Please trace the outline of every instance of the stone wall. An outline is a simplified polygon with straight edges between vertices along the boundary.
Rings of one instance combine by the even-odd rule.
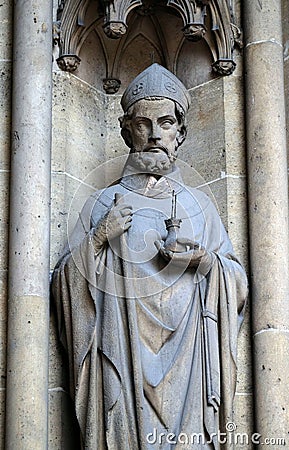
[[[289,12],[289,4],[288,0],[282,0],[282,15],[283,19],[282,23],[283,31],[284,58],[284,77],[285,91],[286,113],[286,121],[287,127],[286,125],[287,137],[287,151],[289,148],[289,24],[287,19]]]
[[[8,206],[9,198],[10,147],[11,99],[11,75],[12,43],[12,5],[9,0],[5,0],[1,2],[0,13],[0,113],[0,182],[1,186],[0,195],[0,237],[1,235],[0,244],[0,449],[4,448],[5,408],[6,365],[6,338],[7,316],[7,278],[8,256],[8,232],[9,210]]]

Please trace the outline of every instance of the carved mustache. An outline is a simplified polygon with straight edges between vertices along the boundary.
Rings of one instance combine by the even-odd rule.
[[[155,145],[148,144],[148,145],[144,147],[143,152],[149,152],[155,150],[160,150],[164,151],[168,156],[168,152],[169,153],[167,148],[161,144]]]
[[[152,152],[153,154],[153,150],[162,150],[168,155],[169,153],[168,149],[161,144],[155,145],[149,144],[145,146],[141,153],[145,153]],[[139,153],[137,152],[136,152],[135,148],[132,148],[132,153]]]

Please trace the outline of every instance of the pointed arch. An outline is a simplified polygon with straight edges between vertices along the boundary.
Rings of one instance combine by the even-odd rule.
[[[92,8],[94,16],[90,18],[90,22],[86,25],[88,8],[93,0],[66,0],[61,15],[60,34],[60,60],[62,55],[74,56],[77,60],[83,37],[83,33],[87,28],[92,27],[93,23],[104,19],[104,27],[97,26],[99,37],[102,43],[101,34],[104,30],[109,37],[122,39],[111,39],[118,42],[117,45],[107,43],[103,44],[104,52],[112,53],[113,57],[107,58],[107,73],[114,72],[118,64],[120,51],[127,41],[127,36],[133,27],[135,20],[129,20],[129,14],[145,10],[144,0],[119,0],[115,2],[100,0],[94,2],[98,7]],[[230,75],[236,66],[233,60],[234,37],[228,0],[163,0],[159,2],[155,0],[153,4],[159,11],[174,10],[182,21],[183,27],[180,23],[180,28],[189,41],[205,40],[209,46],[213,57],[212,69],[219,75]],[[173,65],[168,47],[161,28],[157,26],[159,17],[155,15],[153,19],[162,50],[162,58],[166,64]],[[64,70],[70,70],[64,64]]]

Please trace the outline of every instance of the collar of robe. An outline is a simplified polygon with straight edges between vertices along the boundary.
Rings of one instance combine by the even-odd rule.
[[[136,169],[129,165],[127,165],[124,170],[122,180],[121,178],[120,184],[127,189],[141,195],[156,198],[164,198],[171,197],[173,191],[177,194],[181,192],[184,188],[184,184],[182,178],[179,167],[177,167],[170,173],[157,178],[154,174],[137,172]]]

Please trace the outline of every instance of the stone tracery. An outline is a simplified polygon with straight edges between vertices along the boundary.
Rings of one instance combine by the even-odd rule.
[[[172,40],[175,40],[175,46],[182,47],[183,42],[187,40],[191,42],[190,53],[193,59],[200,42],[205,42],[209,54],[207,64],[211,69],[211,77],[218,75],[230,75],[234,70],[233,52],[236,34],[227,0],[194,1],[186,0],[170,0],[158,2],[151,0],[123,0],[116,2],[89,0],[82,2],[78,0],[67,0],[61,3],[58,11],[59,27],[59,57],[57,61],[61,69],[68,71],[75,70],[75,66],[68,65],[63,62],[69,56],[80,58],[86,43],[85,38],[91,30],[96,33],[105,57],[106,73],[102,73],[102,78],[122,79],[119,75],[119,62],[123,57],[123,49],[133,42],[135,31],[142,27],[144,22],[142,19],[147,19],[144,28],[148,27],[147,23],[153,24],[155,30],[153,34],[158,36],[152,38],[151,30],[142,30],[148,45],[156,47],[154,53],[159,55],[157,60],[176,73],[177,61],[170,61],[170,54],[175,54],[175,49],[168,49],[167,54],[163,54],[163,50],[170,45]],[[170,16],[174,18],[173,30],[169,30],[165,28],[162,22],[162,16]],[[145,61],[146,66],[155,60],[152,55],[151,61]],[[148,43],[153,38],[153,42]]]

